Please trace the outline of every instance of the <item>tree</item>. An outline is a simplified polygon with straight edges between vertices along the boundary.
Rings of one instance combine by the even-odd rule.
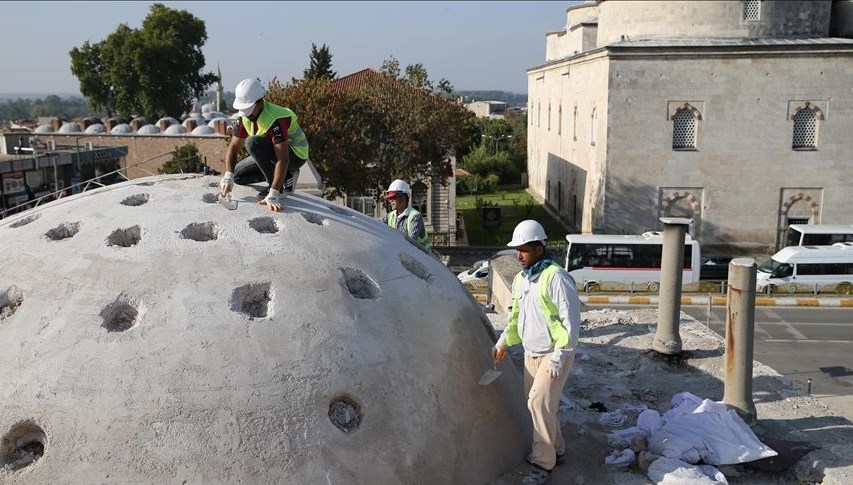
[[[185,10],[175,10],[155,2],[140,29],[132,29],[125,24],[120,24],[115,31],[102,41],[92,44],[87,41],[70,51],[72,73],[78,78],[80,89],[95,110],[116,111],[124,115],[143,114],[156,118],[168,115],[179,115],[190,107],[193,98],[200,97],[208,86],[215,82],[217,76],[212,72],[201,74],[205,61],[201,48],[207,39],[205,23]]]
[[[370,188],[380,192],[395,178],[414,180],[437,176],[443,180],[452,175],[448,156],[466,148],[470,138],[467,130],[474,115],[459,104],[443,99],[389,75],[368,70],[368,78],[356,87],[347,90],[325,79],[306,79],[283,86],[277,79],[271,83],[268,97],[272,102],[285,104],[296,112],[310,144],[310,157],[322,174],[329,197],[351,194],[366,194]]]
[[[177,148],[172,152],[173,158],[165,163],[158,169],[158,173],[163,174],[190,173],[196,173],[200,171],[203,165],[197,147],[192,143],[187,144]]]
[[[334,79],[337,75],[336,71],[332,71],[332,55],[328,46],[324,44],[318,49],[316,45],[312,42],[312,47],[310,55],[310,68],[305,70],[303,76],[306,79]]]

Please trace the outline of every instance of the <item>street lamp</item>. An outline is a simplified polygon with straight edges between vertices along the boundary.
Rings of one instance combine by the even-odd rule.
[[[485,135],[486,138],[493,140],[493,144],[492,142],[493,148],[492,153],[496,153],[498,149],[498,143],[503,140],[512,138],[512,135],[501,135],[499,136]]]

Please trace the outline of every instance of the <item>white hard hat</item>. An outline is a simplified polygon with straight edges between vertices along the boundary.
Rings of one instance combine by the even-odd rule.
[[[399,193],[403,193],[409,196],[410,194],[410,185],[401,179],[397,179],[392,181],[388,188],[384,197],[387,199],[391,199],[395,197]]]
[[[514,230],[512,240],[506,245],[510,247],[518,247],[532,241],[540,241],[544,244],[547,238],[543,227],[537,221],[531,220],[524,220],[517,225]]]
[[[240,111],[237,113],[241,116],[246,116],[250,114],[250,109],[256,102],[264,97],[266,93],[265,88],[256,79],[248,78],[239,82],[235,90],[236,97],[233,103],[233,107]]]

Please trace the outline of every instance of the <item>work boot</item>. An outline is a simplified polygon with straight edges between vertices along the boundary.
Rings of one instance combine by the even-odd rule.
[[[288,176],[285,181],[282,191],[293,192],[297,180],[299,175],[299,170],[298,168],[288,172]]]
[[[550,479],[551,472],[534,464],[533,467],[529,473],[524,477],[522,481],[522,485],[542,485],[548,482]]]

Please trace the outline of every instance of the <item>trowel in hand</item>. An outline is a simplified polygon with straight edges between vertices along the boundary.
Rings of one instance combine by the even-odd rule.
[[[230,193],[228,194],[223,194],[219,193],[217,197],[219,204],[229,210],[236,210],[238,204],[237,201],[233,200]]]
[[[488,385],[498,378],[502,373],[502,371],[497,370],[497,362],[493,360],[493,369],[485,371],[481,377],[478,383],[484,386]]]

